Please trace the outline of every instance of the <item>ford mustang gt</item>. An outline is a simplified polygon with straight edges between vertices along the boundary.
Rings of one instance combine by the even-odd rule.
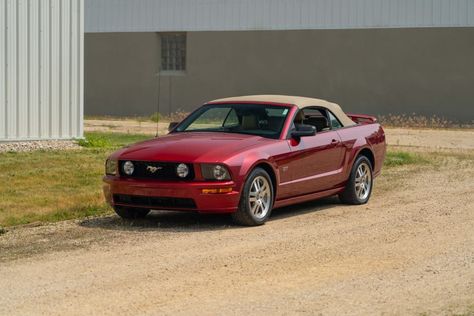
[[[169,135],[138,143],[116,151],[106,161],[103,190],[107,201],[121,218],[135,218],[144,217],[152,210],[180,210],[204,213],[231,213],[235,222],[244,225],[260,225],[266,222],[270,216],[272,209],[337,194],[344,204],[363,204],[369,200],[376,175],[380,174],[386,150],[384,131],[373,116],[345,114],[337,104],[313,98],[271,95],[256,95],[215,100],[203,105],[179,123],[171,123]]]

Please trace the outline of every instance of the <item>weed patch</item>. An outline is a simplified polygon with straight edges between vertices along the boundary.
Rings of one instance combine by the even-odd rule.
[[[394,114],[382,115],[378,116],[379,122],[385,127],[393,127],[398,128],[402,127],[415,128],[474,128],[474,121],[468,122],[454,122],[448,119],[434,115],[430,116],[419,115],[415,113],[410,114],[412,115],[404,114],[400,114],[396,115]]]
[[[111,213],[111,209],[105,204],[88,205],[84,206],[83,205],[75,206],[68,208],[57,210],[43,214],[35,213],[32,212],[24,214],[12,216],[5,218],[3,222],[5,226],[12,226],[23,225],[32,223],[37,222],[56,222],[66,220],[88,217],[89,216],[96,216]],[[1,235],[1,229],[0,232]]]
[[[156,112],[150,116],[150,120],[154,122],[157,122],[161,121],[162,116],[161,115],[159,112]]]
[[[96,135],[88,135],[83,139],[79,140],[78,143],[80,146],[88,148],[107,148],[111,147],[111,145],[110,141],[106,138],[102,136]]]
[[[389,167],[401,166],[406,165],[422,164],[426,164],[429,162],[426,158],[421,156],[420,154],[402,151],[388,151],[385,158],[384,166]]]

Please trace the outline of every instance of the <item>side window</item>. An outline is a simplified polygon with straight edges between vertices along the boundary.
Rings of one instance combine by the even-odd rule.
[[[329,118],[332,129],[338,129],[342,127],[342,125],[336,117],[329,111],[328,112]]]
[[[239,126],[239,120],[236,112],[235,109],[231,109],[231,110],[228,114],[223,124],[224,127],[232,127]]]
[[[304,114],[305,114],[303,123],[306,125],[310,125],[314,126],[317,132],[317,133],[322,132],[324,132],[330,130],[330,124],[325,109],[318,107],[308,107],[304,109]]]

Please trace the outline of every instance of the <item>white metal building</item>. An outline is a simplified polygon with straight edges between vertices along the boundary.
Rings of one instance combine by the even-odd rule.
[[[83,134],[83,53],[84,5],[83,0],[0,0],[0,141],[58,139],[80,138]]]

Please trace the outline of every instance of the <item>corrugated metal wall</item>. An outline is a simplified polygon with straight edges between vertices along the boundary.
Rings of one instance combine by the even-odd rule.
[[[83,131],[83,53],[84,5],[83,0],[0,0],[0,140],[65,139],[82,137]]]
[[[474,26],[474,0],[142,0],[138,1],[122,0],[86,0],[86,32],[111,32],[184,31],[241,30],[324,29],[373,28],[428,27],[447,27]]]

